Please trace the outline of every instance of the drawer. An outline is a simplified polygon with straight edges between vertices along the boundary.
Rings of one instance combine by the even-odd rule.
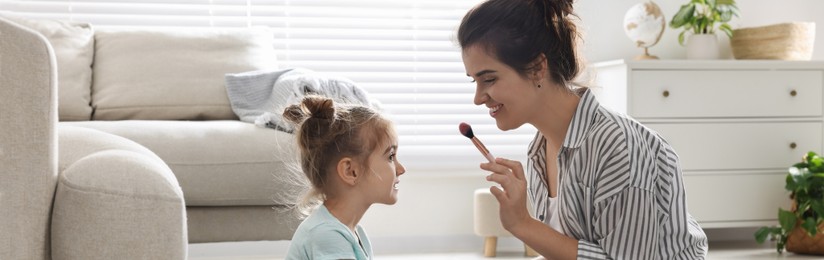
[[[703,70],[685,70],[681,71],[659,70],[637,70],[631,72],[630,76],[628,113],[635,118],[698,118],[737,117],[822,116],[822,79],[824,72],[820,71],[724,70],[713,71]]]
[[[700,223],[714,222],[716,227],[725,226],[716,222],[739,222],[773,221],[777,220],[778,207],[789,210],[790,206],[789,192],[784,190],[786,173],[766,174],[728,174],[684,175],[684,183],[687,194],[688,212]]]
[[[755,123],[646,123],[645,125],[660,133],[673,147],[680,158],[683,170],[728,170],[751,169],[785,169],[797,162],[808,151],[822,152],[822,122],[757,122]]]

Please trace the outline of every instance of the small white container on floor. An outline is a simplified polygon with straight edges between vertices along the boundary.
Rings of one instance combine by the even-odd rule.
[[[496,257],[497,237],[509,237],[514,236],[503,227],[500,220],[499,205],[497,200],[488,188],[474,190],[474,230],[475,234],[485,238],[483,253],[487,257]],[[536,252],[525,244],[525,255],[532,257],[537,256]]]

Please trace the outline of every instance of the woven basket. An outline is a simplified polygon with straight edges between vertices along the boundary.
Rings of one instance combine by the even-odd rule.
[[[824,223],[818,226],[818,232],[814,237],[809,236],[801,226],[803,222],[801,219],[797,219],[796,225],[787,238],[787,241],[785,246],[787,251],[802,254],[807,254],[824,255]],[[796,212],[797,208],[797,202],[793,199],[791,206],[791,212]]]
[[[811,237],[807,234],[805,230],[798,224],[788,236],[786,244],[786,251],[802,254],[824,255],[824,233],[824,223],[818,226],[819,231],[815,236]]]
[[[812,56],[815,37],[815,23],[809,22],[791,22],[759,27],[743,28],[734,30],[731,40],[731,44],[733,55],[736,59],[766,59],[789,60],[810,60]]]

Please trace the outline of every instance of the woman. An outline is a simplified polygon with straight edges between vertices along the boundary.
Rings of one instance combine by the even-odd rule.
[[[487,106],[499,129],[507,131],[530,123],[539,131],[530,145],[526,173],[520,162],[499,158],[493,163],[483,163],[480,168],[493,172],[486,178],[501,185],[490,189],[501,205],[500,215],[503,226],[514,235],[548,259],[702,259],[706,257],[707,241],[704,232],[687,211],[686,198],[678,157],[672,147],[654,131],[626,116],[604,109],[586,87],[574,87],[572,82],[580,71],[576,52],[577,30],[573,22],[572,0],[489,0],[470,10],[463,19],[457,33],[467,74],[476,82],[475,104]],[[532,202],[534,215],[530,217],[526,207],[527,195]]]

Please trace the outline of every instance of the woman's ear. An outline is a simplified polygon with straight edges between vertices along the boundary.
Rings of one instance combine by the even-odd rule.
[[[531,80],[535,82],[539,82],[548,75],[547,60],[546,56],[543,54],[539,54],[539,56],[534,59],[529,66],[532,70],[529,75]]]
[[[343,157],[338,163],[336,168],[336,172],[338,176],[342,181],[344,183],[351,186],[354,186],[357,180],[358,176],[358,166],[356,162],[352,158],[348,157]]]

